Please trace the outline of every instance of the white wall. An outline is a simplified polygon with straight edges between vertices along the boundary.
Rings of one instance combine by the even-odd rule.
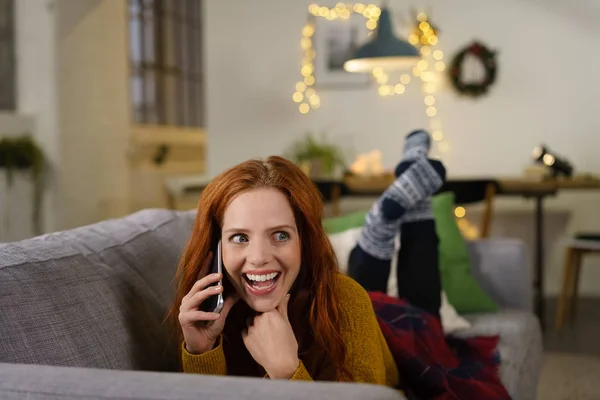
[[[20,0],[15,2],[17,85],[17,114],[31,119],[30,133],[43,150],[47,161],[46,180],[42,211],[43,227],[45,231],[52,231],[58,228],[60,217],[60,192],[57,179],[60,165],[58,117],[58,109],[56,89],[56,53],[54,0]],[[23,204],[29,204],[29,199],[23,199]]]
[[[61,171],[61,193],[64,203],[60,224],[62,228],[69,228],[124,215],[128,212],[129,181],[126,154],[129,138],[129,80],[127,40],[127,23],[126,2],[121,0],[57,0],[58,16],[57,22],[58,70]]]
[[[600,101],[600,77],[593,68],[600,63],[600,53],[595,50],[600,39],[599,7],[590,0],[562,5],[558,0],[509,0],[501,2],[490,0],[419,1],[419,6],[431,8],[432,16],[441,29],[440,47],[448,57],[476,38],[499,51],[499,74],[497,83],[488,97],[475,101],[459,98],[447,88],[438,95],[438,116],[444,126],[451,150],[443,158],[451,177],[474,176],[518,176],[529,162],[531,149],[540,142],[546,143],[572,160],[580,171],[600,172],[597,105]],[[300,51],[299,44],[301,28],[306,21],[308,1],[257,0],[250,2],[221,0],[205,2],[208,142],[209,175],[214,176],[224,169],[247,158],[280,153],[295,139],[308,130],[329,132],[331,136],[352,146],[360,153],[375,148],[382,149],[385,166],[391,168],[399,161],[404,135],[412,129],[426,127],[422,94],[412,85],[402,97],[380,98],[375,89],[320,92],[322,108],[305,116],[299,114],[291,96],[299,76]],[[557,237],[578,229],[600,230],[600,217],[596,211],[600,195],[592,192],[563,194],[548,203],[560,214],[567,212],[571,218],[548,237]],[[548,266],[547,289],[554,294],[559,286],[562,250],[556,240],[547,244],[552,260]],[[581,290],[585,293],[600,293],[600,265],[585,265]],[[389,4],[396,20],[416,4],[393,0]],[[499,201],[498,208],[521,209],[534,205],[518,200]],[[533,226],[523,218],[524,226]]]

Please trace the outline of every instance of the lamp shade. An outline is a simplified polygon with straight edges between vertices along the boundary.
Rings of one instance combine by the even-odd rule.
[[[352,58],[344,63],[344,69],[349,72],[360,73],[365,73],[370,72],[375,68],[380,67],[386,70],[406,69],[414,65],[420,58],[419,51],[409,43],[399,39],[394,35],[390,15],[387,8],[382,8],[374,38],[363,45],[356,50]]]

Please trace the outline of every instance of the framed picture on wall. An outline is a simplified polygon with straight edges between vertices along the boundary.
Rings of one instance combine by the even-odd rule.
[[[343,88],[354,88],[367,87],[372,81],[370,74],[359,74],[346,72],[343,67],[344,63],[349,59],[357,48],[366,42],[369,31],[365,24],[366,20],[362,15],[353,14],[349,19],[343,19],[329,20],[325,18],[315,18],[315,33],[313,39],[313,44],[315,52],[314,71],[316,86],[320,87]]]

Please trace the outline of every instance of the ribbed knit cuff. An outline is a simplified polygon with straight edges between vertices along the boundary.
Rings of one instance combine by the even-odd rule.
[[[213,349],[207,352],[200,354],[192,354],[188,352],[185,346],[185,342],[182,343],[181,353],[182,355],[182,365],[184,373],[193,373],[209,375],[221,375],[223,376],[227,374],[226,361],[222,345],[222,336],[219,336],[218,345]]]
[[[299,365],[294,374],[290,379],[291,380],[304,381],[313,381],[313,380],[309,373],[302,362],[301,360],[299,364]]]

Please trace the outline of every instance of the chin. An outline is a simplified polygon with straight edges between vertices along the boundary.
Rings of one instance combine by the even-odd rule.
[[[263,313],[271,311],[275,309],[279,304],[283,298],[283,297],[276,299],[275,298],[271,299],[258,299],[251,297],[246,299],[246,302],[250,308],[259,313]]]

